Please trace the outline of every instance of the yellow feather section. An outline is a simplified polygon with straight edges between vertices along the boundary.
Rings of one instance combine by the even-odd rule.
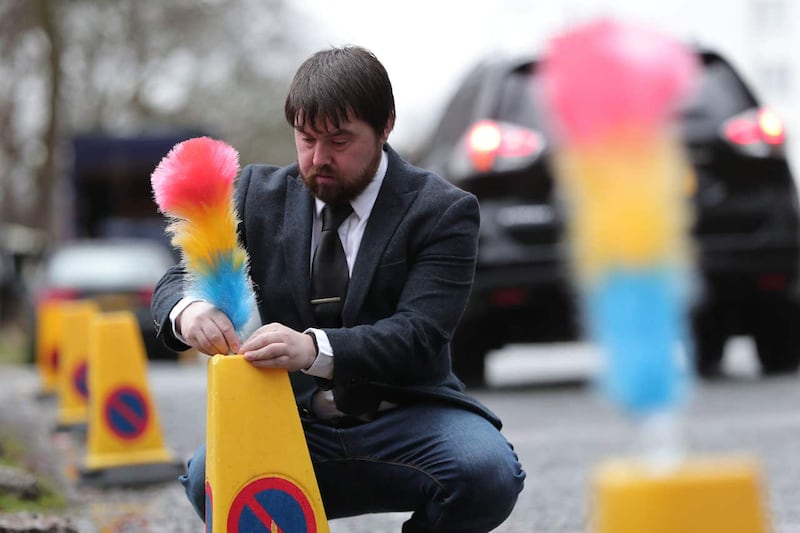
[[[189,270],[200,276],[207,274],[210,266],[216,263],[221,255],[232,257],[237,267],[244,263],[246,255],[238,246],[237,234],[236,230],[238,221],[232,208],[228,205],[217,205],[215,206],[204,206],[196,212],[190,222],[181,219],[173,221],[167,230],[173,235],[172,243],[183,251],[184,259]]]
[[[660,263],[683,263],[688,257],[688,244],[685,237],[690,221],[686,182],[687,171],[683,158],[674,139],[657,136],[650,139],[622,139],[589,149],[573,149],[562,152],[556,159],[557,172],[569,200],[572,211],[571,226],[571,245],[579,275],[584,281],[615,266],[639,268]]]

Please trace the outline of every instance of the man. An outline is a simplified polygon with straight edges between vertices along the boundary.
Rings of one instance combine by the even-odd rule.
[[[474,275],[479,219],[477,200],[435,175],[408,164],[386,144],[396,118],[392,88],[384,66],[368,51],[357,46],[322,50],[305,61],[294,77],[285,104],[285,116],[294,129],[298,163],[283,168],[251,164],[238,177],[235,198],[240,219],[240,239],[250,255],[250,274],[255,287],[262,326],[241,342],[227,317],[207,302],[187,300],[182,293],[183,273],[178,266],[167,273],[156,288],[152,310],[164,343],[179,350],[190,345],[205,353],[240,353],[255,366],[289,370],[311,458],[328,519],[378,512],[414,511],[403,532],[486,532],[508,518],[526,477],[510,444],[501,436],[499,418],[463,392],[463,385],[452,372],[449,343],[466,304]],[[196,511],[204,518],[204,448],[200,447],[181,480]],[[342,211],[342,221],[322,223],[332,211]],[[345,279],[333,280],[337,256]]]

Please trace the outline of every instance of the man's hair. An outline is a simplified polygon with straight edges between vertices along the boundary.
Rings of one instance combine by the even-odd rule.
[[[372,52],[356,45],[319,51],[307,59],[298,69],[292,81],[285,103],[285,118],[292,127],[302,128],[307,125],[312,128],[329,120],[336,128],[349,119],[361,119],[372,127],[376,134],[381,135],[389,119],[395,117],[395,107],[392,87],[386,70]]]

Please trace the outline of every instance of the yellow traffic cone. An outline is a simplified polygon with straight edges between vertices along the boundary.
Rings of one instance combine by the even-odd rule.
[[[329,529],[287,372],[276,369],[256,369],[240,355],[216,355],[209,361],[208,382],[206,484],[206,519],[211,531],[299,531],[327,533]]]
[[[628,460],[609,460],[597,468],[595,478],[595,533],[765,533],[769,531],[761,497],[761,477],[756,460],[745,456],[690,458],[676,468],[666,472],[657,472],[638,461]]]
[[[62,301],[47,301],[40,304],[36,312],[35,348],[36,366],[40,382],[38,396],[47,397],[56,395],[58,390],[58,366],[61,337],[61,315]]]
[[[147,379],[147,358],[140,330],[134,314],[128,311],[100,313],[92,322],[90,333],[90,358],[89,385],[91,392],[85,464],[81,472],[82,482],[93,485],[115,485],[134,486],[176,479],[183,471],[182,465],[175,461],[165,446],[157,411],[150,394]]]
[[[62,303],[60,324],[61,336],[58,370],[58,389],[57,430],[84,430],[86,426],[89,391],[87,382],[89,337],[89,329],[92,318],[99,312],[99,306],[89,299]]]

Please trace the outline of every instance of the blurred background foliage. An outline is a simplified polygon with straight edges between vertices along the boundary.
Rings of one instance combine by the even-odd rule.
[[[294,159],[293,139],[283,118],[283,102],[291,75],[308,51],[292,29],[297,16],[284,0],[175,0],[167,2],[152,0],[5,0],[0,3],[0,207],[0,222],[38,229],[48,236],[58,238],[58,193],[69,163],[69,139],[80,134],[135,136],[182,130],[201,131],[230,143],[239,150],[242,164],[257,161],[287,163]]]

